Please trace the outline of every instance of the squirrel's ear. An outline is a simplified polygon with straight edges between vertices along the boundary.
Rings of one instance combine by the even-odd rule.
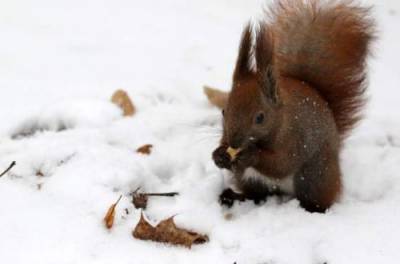
[[[273,40],[272,31],[267,27],[269,26],[265,23],[260,23],[258,32],[257,33],[255,47],[255,61],[256,59],[257,72],[262,72],[266,70],[269,66],[273,64]]]
[[[276,72],[274,71],[273,58],[273,39],[272,32],[265,23],[261,23],[256,37],[255,56],[257,68],[257,76],[260,87],[265,95],[274,103],[278,103],[279,99],[276,77]]]
[[[250,70],[249,60],[251,56],[251,48],[252,44],[251,29],[250,23],[248,23],[244,29],[242,35],[239,48],[239,51],[235,68],[233,77],[235,80],[251,75],[252,73],[251,68]]]
[[[269,65],[261,74],[259,74],[258,82],[261,89],[264,95],[275,104],[279,104],[279,95],[277,83],[276,78],[276,74],[272,66],[273,65]]]

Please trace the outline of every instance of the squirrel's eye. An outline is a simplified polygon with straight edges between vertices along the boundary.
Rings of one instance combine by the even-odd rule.
[[[258,113],[255,120],[256,124],[260,124],[263,123],[264,119],[264,115],[263,113],[259,113],[259,115]]]
[[[225,110],[223,108],[221,112],[222,114],[223,117],[225,114]]]

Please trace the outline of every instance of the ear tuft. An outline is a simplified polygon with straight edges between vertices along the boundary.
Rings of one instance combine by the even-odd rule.
[[[256,53],[255,56],[257,68],[257,76],[260,87],[267,98],[271,100],[275,104],[277,104],[279,100],[278,90],[277,86],[276,73],[274,69],[273,56],[273,33],[270,29],[267,24],[262,22],[258,31],[256,39],[256,44],[255,49]]]
[[[252,32],[250,23],[248,23],[244,29],[242,35],[240,43],[238,56],[235,69],[234,72],[234,76],[233,76],[235,80],[246,77],[252,74],[252,71],[249,64],[249,61],[251,57],[252,43]]]
[[[257,71],[260,72],[265,71],[273,62],[273,41],[272,30],[269,29],[268,25],[264,22],[260,22],[259,29],[257,33],[255,47],[255,56],[257,68]]]
[[[274,70],[272,64],[265,69],[265,71],[260,76],[259,83],[260,87],[267,98],[271,100],[274,104],[278,104],[279,100],[278,86],[277,85],[276,74]]]

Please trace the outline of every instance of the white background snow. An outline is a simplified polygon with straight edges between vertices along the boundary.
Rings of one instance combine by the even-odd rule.
[[[225,184],[222,172],[215,167],[210,157],[219,139],[221,112],[208,104],[201,87],[208,84],[225,90],[229,89],[241,29],[246,20],[259,13],[261,1],[235,0],[163,0],[141,1],[124,0],[104,1],[2,0],[0,4],[0,170],[5,169],[14,159],[18,165],[0,179],[0,263],[214,263],[297,264],[400,263],[400,105],[400,3],[396,0],[375,1],[374,15],[378,22],[379,40],[374,47],[375,55],[370,64],[370,101],[365,120],[348,140],[341,157],[344,177],[344,191],[342,199],[327,214],[311,214],[303,210],[295,199],[284,203],[273,197],[259,207],[250,202],[235,205],[231,210],[220,208],[217,199]],[[146,214],[153,224],[176,213],[176,222],[180,225],[209,235],[211,242],[188,249],[133,239],[131,232],[139,219],[140,211],[133,208],[128,194],[140,186],[146,191],[178,191],[181,195],[174,198],[151,198]],[[109,102],[111,95],[118,87],[127,90],[139,112],[132,118],[123,118],[119,109]],[[120,195],[124,196],[117,209],[116,226],[110,231],[105,229],[102,220],[106,210]],[[33,126],[47,129],[28,138],[11,139],[16,132],[28,132]],[[155,145],[150,156],[137,155],[136,148],[147,143]],[[44,177],[35,176],[39,170]],[[233,219],[225,219],[230,212]]]

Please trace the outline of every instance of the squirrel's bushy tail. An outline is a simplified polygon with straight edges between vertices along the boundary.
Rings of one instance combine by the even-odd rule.
[[[275,49],[274,54],[277,69],[281,75],[304,81],[316,89],[328,103],[330,108],[333,112],[339,133],[344,136],[360,118],[360,109],[364,103],[364,97],[366,73],[366,58],[369,52],[371,41],[374,37],[374,25],[372,20],[368,17],[369,9],[357,6],[353,1],[345,1],[291,0],[278,0],[270,10]]]

